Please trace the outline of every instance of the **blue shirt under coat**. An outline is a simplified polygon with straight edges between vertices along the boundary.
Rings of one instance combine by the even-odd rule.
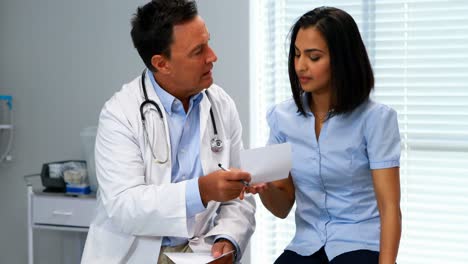
[[[291,173],[295,188],[296,210],[295,214],[296,230],[294,238],[286,248],[304,256],[309,256],[324,246],[329,260],[345,252],[362,249],[379,251],[380,235],[380,218],[374,191],[371,170],[398,167],[400,163],[400,137],[396,112],[392,109],[369,99],[350,113],[333,116],[324,122],[317,141],[315,130],[315,117],[307,106],[305,116],[298,114],[298,109],[292,99],[272,107],[267,114],[267,121],[270,127],[270,135],[268,144],[276,144],[288,142],[292,145],[292,168]],[[303,95],[303,104],[309,106],[307,96]]]
[[[182,181],[187,181],[186,188],[186,205],[188,225],[192,225],[195,221],[195,215],[205,210],[199,191],[198,178],[204,175],[199,155],[200,149],[200,109],[199,105],[203,97],[203,92],[192,96],[189,101],[189,110],[185,112],[182,102],[160,87],[157,83],[152,72],[147,70],[147,74],[166,113],[171,147],[171,159],[172,163],[171,182],[176,183]],[[189,239],[182,237],[163,237],[162,246],[176,246],[186,243]],[[220,235],[215,237],[215,241],[222,238],[227,239],[236,247],[236,252],[241,251],[238,245],[229,235]]]
[[[147,71],[147,75],[151,81],[156,93],[160,100],[166,113],[171,149],[171,159],[172,163],[171,178],[171,182],[174,183],[187,180],[186,189],[186,194],[187,216],[190,225],[194,223],[194,216],[205,209],[200,196],[198,185],[198,178],[203,175],[203,171],[199,157],[200,143],[200,136],[199,115],[200,117],[199,104],[203,97],[203,93],[198,93],[190,98],[187,114],[181,101],[176,98],[160,87],[157,83],[152,72]],[[164,237],[162,246],[173,246],[183,244],[187,242],[187,238],[175,237]]]

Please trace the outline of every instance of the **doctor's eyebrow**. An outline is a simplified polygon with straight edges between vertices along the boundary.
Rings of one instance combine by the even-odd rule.
[[[194,47],[194,48],[188,53],[192,55],[198,52],[198,50],[204,49],[203,48],[204,46],[208,44],[208,43],[211,39],[211,35],[209,34],[208,33],[208,38],[206,42],[204,43],[202,43]]]

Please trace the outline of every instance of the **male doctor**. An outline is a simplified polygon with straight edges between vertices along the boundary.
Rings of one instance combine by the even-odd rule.
[[[99,183],[98,204],[95,218],[91,223],[81,263],[170,263],[163,252],[186,252],[209,251],[215,257],[234,249],[236,261],[240,259],[255,228],[255,203],[252,196],[243,197],[243,181],[250,182],[250,175],[238,169],[225,171],[218,168],[219,163],[226,167],[239,167],[239,152],[242,147],[241,137],[242,127],[233,101],[219,86],[214,85],[211,71],[217,58],[208,43],[210,36],[203,20],[198,14],[195,2],[187,0],[155,0],[137,9],[132,22],[132,40],[147,68],[141,76],[128,83],[105,104],[100,115],[95,152],[97,178]]]

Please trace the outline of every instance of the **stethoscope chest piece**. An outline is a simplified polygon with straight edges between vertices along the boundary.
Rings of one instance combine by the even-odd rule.
[[[210,143],[211,147],[211,150],[214,152],[220,152],[222,151],[224,146],[222,140],[216,136],[212,138]]]

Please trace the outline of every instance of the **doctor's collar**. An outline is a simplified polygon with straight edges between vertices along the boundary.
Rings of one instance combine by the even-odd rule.
[[[152,85],[164,108],[167,114],[172,115],[175,111],[174,107],[174,103],[177,102],[181,103],[180,100],[175,97],[162,88],[156,81],[152,72],[148,69],[147,70],[147,75],[149,78]],[[203,97],[203,92],[194,95],[190,97],[190,109],[198,105],[201,101]]]

